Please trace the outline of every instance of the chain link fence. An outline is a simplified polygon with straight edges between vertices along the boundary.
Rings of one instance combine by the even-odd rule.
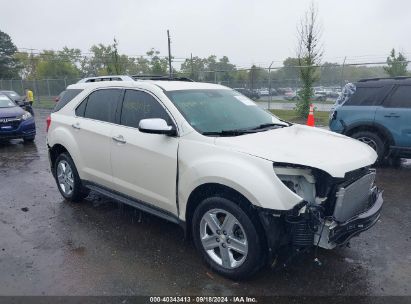
[[[284,67],[266,68],[255,67],[244,69],[222,70],[210,71],[212,70],[192,70],[188,72],[177,71],[174,75],[188,77],[196,81],[198,81],[221,84],[233,88],[244,88],[258,92],[265,91],[274,92],[278,95],[282,95],[286,91],[297,91],[301,86],[301,82],[299,76],[299,71],[300,67],[294,66],[282,66]],[[381,65],[377,66],[370,65],[366,66],[359,66],[359,64],[348,65],[326,64],[317,68],[317,80],[314,86],[338,92],[345,83],[349,82],[353,82],[363,78],[384,77],[384,72]],[[35,101],[39,103],[52,100],[57,96],[69,85],[77,82],[80,79],[71,79],[63,78],[61,79],[36,79],[32,80],[10,79],[0,79],[0,90],[13,90],[23,96],[26,88],[31,89],[34,93]]]
[[[33,80],[11,79],[6,80],[4,79],[0,79],[0,90],[9,90],[14,91],[23,96],[25,95],[25,89],[31,89],[34,94],[35,101],[39,103],[43,101],[52,100],[62,92],[69,85],[77,82],[80,79],[67,79],[37,79]]]

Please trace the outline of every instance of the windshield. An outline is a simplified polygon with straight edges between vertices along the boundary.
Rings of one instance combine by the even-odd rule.
[[[16,105],[12,100],[5,95],[0,94],[0,108],[6,108],[15,107]]]
[[[280,126],[288,126],[288,125],[259,107],[253,101],[233,90],[217,89],[210,89],[206,90],[183,90],[166,92],[170,99],[186,119],[190,125],[198,131],[203,134],[237,130],[253,130],[266,127],[273,125]]]
[[[6,92],[6,93],[11,99],[16,100],[20,99],[21,98],[20,95],[19,96],[16,92],[12,91],[8,91],[10,92]]]

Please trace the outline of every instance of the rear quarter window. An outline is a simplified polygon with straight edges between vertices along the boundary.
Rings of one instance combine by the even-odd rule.
[[[63,108],[66,105],[72,100],[80,93],[84,90],[81,89],[69,89],[61,93],[62,96],[56,105],[53,110],[53,112],[56,112]]]
[[[385,101],[384,106],[394,108],[411,108],[411,85],[401,85],[396,88],[388,99]]]

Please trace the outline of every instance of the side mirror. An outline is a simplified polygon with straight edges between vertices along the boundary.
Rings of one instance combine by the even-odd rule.
[[[167,123],[164,119],[156,118],[152,118],[148,119],[144,119],[140,120],[139,125],[139,131],[144,133],[157,134],[162,134],[172,136],[178,135],[174,127],[172,126],[167,125]]]

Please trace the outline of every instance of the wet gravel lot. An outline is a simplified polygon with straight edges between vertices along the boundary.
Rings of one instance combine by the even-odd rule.
[[[319,250],[318,254],[323,266],[313,264],[313,253],[298,257],[289,267],[275,270],[266,269],[250,280],[243,282],[234,282],[223,278],[211,272],[202,262],[190,242],[184,241],[182,231],[178,226],[114,202],[93,193],[80,204],[66,203],[61,197],[50,172],[45,141],[45,119],[48,113],[45,109],[36,111],[38,135],[33,144],[24,145],[19,140],[0,144],[0,295],[329,295],[411,295],[411,161],[404,161],[400,168],[378,168],[378,183],[384,190],[385,207],[380,221],[374,228],[351,241],[351,247],[332,251]]]

